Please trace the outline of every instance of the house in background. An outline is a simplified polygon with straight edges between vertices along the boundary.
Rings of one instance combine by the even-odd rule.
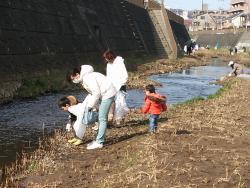
[[[233,19],[231,20],[232,24],[233,25],[238,28],[242,27],[246,27],[246,28],[250,26],[250,0],[231,0],[231,7],[229,11],[230,12]],[[236,15],[235,16],[235,17],[232,16]]]
[[[228,11],[223,10],[219,10],[217,11],[194,11],[192,15],[193,20],[192,27],[192,31],[211,30],[219,30],[224,29],[223,22],[229,15]]]
[[[210,30],[215,30],[217,28],[217,24],[213,17],[208,13],[205,13],[198,15],[194,18],[193,17],[192,28],[193,31]]]
[[[249,13],[250,9],[250,0],[231,0],[231,6],[230,11],[232,14],[245,13]]]
[[[237,29],[241,27],[245,24],[245,20],[244,13],[236,13],[238,14],[234,14],[223,20],[223,28],[233,28]]]

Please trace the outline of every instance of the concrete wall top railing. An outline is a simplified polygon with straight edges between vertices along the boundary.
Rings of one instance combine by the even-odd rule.
[[[194,31],[188,32],[192,35],[203,34],[209,34],[214,33],[212,34],[221,33],[241,33],[246,31],[246,29],[244,28],[235,29],[231,28],[231,29],[215,30],[206,30],[198,31]]]
[[[200,45],[206,47],[204,46],[210,45],[211,47],[212,48],[216,46],[219,46],[223,48],[227,48],[236,46],[243,33],[235,33],[237,34],[231,33],[223,33],[219,34],[213,33],[207,34],[209,33],[205,33],[203,34],[199,34],[192,37],[196,38],[196,42]]]
[[[177,15],[171,11],[166,9],[168,16],[169,19],[174,21],[180,24],[183,24],[184,26],[184,19],[181,17]]]
[[[126,0],[129,2],[136,5],[144,8],[144,0]]]
[[[172,20],[180,24],[184,24],[184,19],[171,11],[167,9],[166,9],[168,16],[169,20]],[[148,9],[151,10],[149,9],[161,10],[161,0],[149,0],[148,3]],[[144,0],[126,0],[129,2],[136,5],[144,8]]]
[[[154,0],[149,0],[148,5],[148,9],[152,9],[159,10],[161,9],[161,4]]]
[[[160,2],[162,1],[156,0],[148,0],[148,4],[147,8],[150,9],[159,9],[157,10],[161,9],[161,4]],[[138,6],[143,7],[144,7],[144,0],[126,0],[129,2]]]

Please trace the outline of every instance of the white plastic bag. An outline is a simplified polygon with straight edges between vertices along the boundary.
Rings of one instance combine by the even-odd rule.
[[[129,111],[129,107],[128,109],[127,104],[125,98],[127,93],[126,93],[122,91],[118,91],[115,98],[115,105],[114,120],[117,121],[121,120]]]
[[[84,122],[83,121],[84,113],[86,109],[87,105],[87,101],[89,100],[90,96],[89,94],[82,103],[79,103],[75,105],[69,107],[68,111],[76,116],[77,116],[77,118],[73,125],[73,128],[77,137],[81,139],[82,139],[85,133],[87,125],[82,123]]]
[[[75,133],[78,138],[82,139],[85,133],[87,125],[83,124],[82,123],[81,119],[80,121],[77,120],[74,124],[73,126]]]

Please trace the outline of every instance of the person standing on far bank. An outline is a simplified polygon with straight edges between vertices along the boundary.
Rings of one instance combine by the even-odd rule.
[[[116,90],[111,82],[102,74],[94,71],[93,67],[89,65],[83,65],[79,68],[75,68],[70,72],[67,75],[67,80],[74,83],[80,83],[88,92],[90,96],[90,98],[88,101],[87,106],[89,110],[89,111],[97,104],[100,99],[101,103],[99,107],[98,119],[99,123],[99,127],[97,135],[95,140],[87,145],[87,149],[93,149],[102,148],[103,146],[104,141],[107,127],[108,115],[109,110],[112,103],[113,103],[116,92]]]
[[[111,81],[115,88],[117,92],[120,91],[126,92],[126,83],[128,79],[128,74],[124,63],[124,59],[120,56],[116,56],[114,52],[110,50],[108,50],[104,52],[103,57],[105,61],[107,64],[106,71],[106,75],[109,81]],[[112,105],[109,116],[109,120],[113,120],[114,110],[115,106],[113,103]],[[117,122],[118,124],[120,123],[118,122]]]

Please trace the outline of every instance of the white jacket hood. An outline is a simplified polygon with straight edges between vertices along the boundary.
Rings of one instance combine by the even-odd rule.
[[[124,60],[121,56],[117,56],[114,61],[114,63],[117,62],[124,63]]]
[[[90,65],[83,65],[81,66],[80,79],[82,80],[84,76],[90,73],[94,72],[94,68]]]

